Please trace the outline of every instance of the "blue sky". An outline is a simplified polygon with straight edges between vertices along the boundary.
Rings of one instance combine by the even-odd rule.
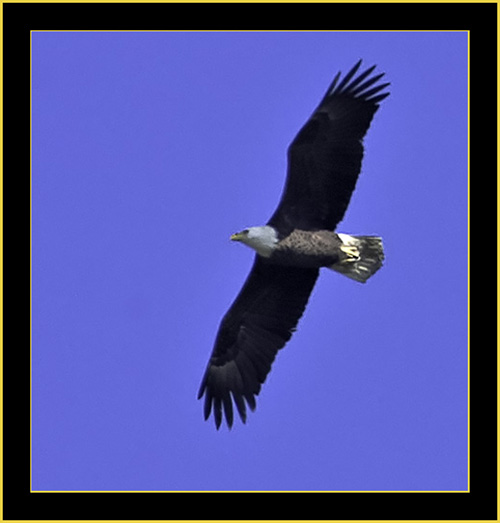
[[[467,490],[467,34],[463,32],[225,32],[33,32],[32,41],[32,490],[352,490]],[[363,170],[340,232],[382,235],[386,253],[386,265],[364,286],[326,270],[321,275],[295,335],[276,360],[247,423],[216,431],[212,419],[205,423],[196,395],[221,318],[240,289],[254,258],[249,249],[229,241],[229,235],[248,226],[264,224],[275,209],[285,180],[286,148],[316,106],[338,69],[346,73],[359,58],[385,72],[392,96],[383,101],[366,138]]]

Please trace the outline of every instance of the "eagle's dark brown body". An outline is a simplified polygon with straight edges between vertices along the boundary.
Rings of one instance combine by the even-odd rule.
[[[336,233],[324,230],[316,231],[310,231],[296,230],[279,242],[268,260],[283,265],[290,265],[300,267],[314,268],[327,267],[339,262],[349,256],[341,250],[342,242]]]

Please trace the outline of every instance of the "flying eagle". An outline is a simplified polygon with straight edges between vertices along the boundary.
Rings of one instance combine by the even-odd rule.
[[[246,419],[246,405],[253,411],[256,406],[256,398],[270,370],[277,353],[290,339],[305,308],[322,266],[363,283],[381,267],[384,257],[381,238],[372,236],[354,236],[333,232],[346,211],[360,171],[363,154],[362,140],[380,103],[390,93],[382,92],[390,83],[378,83],[384,73],[373,76],[374,66],[355,77],[361,65],[361,59],[342,80],[339,71],[319,105],[288,148],[288,171],[285,187],[277,209],[265,226],[251,227],[231,236],[231,240],[242,242],[256,251],[254,264],[241,291],[221,321],[213,350],[199,390],[198,399],[205,395],[204,410],[205,420],[213,412],[217,429],[221,426],[223,414],[230,429],[233,423],[233,403],[244,423]]]

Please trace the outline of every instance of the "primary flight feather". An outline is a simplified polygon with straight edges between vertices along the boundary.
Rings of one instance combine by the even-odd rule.
[[[242,421],[246,421],[247,406],[254,411],[256,400],[277,353],[290,339],[305,308],[322,266],[332,269],[352,279],[363,283],[382,266],[384,256],[381,238],[372,236],[354,236],[333,232],[346,211],[360,172],[363,153],[362,140],[380,103],[389,93],[383,91],[390,83],[379,83],[383,74],[372,75],[375,65],[357,75],[361,60],[343,77],[338,73],[318,106],[288,147],[288,171],[284,190],[277,208],[265,226],[251,227],[231,236],[232,240],[243,242],[256,251],[254,264],[241,291],[221,321],[214,347],[199,390],[198,398],[205,396],[204,409],[205,420],[213,411],[216,427],[220,427],[223,417],[230,428],[234,422],[234,405]]]

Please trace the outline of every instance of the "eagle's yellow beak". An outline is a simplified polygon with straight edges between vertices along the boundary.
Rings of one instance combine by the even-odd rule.
[[[230,240],[235,241],[240,241],[242,239],[243,235],[242,233],[235,233],[230,236]]]

